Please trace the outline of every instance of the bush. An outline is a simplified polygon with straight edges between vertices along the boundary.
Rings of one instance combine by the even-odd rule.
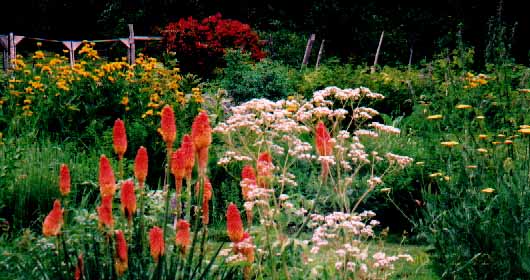
[[[263,60],[253,64],[249,55],[236,50],[228,51],[225,57],[228,66],[224,69],[218,82],[222,88],[226,89],[229,95],[236,102],[240,102],[249,100],[253,98],[267,98],[273,100],[281,99],[292,93],[292,87],[289,78],[289,69],[279,63],[268,60]]]
[[[236,20],[222,19],[219,13],[199,21],[191,17],[168,24],[163,31],[164,43],[168,52],[174,53],[180,62],[182,69],[204,76],[210,75],[215,68],[224,65],[223,56],[227,48],[236,48],[249,52],[253,60],[259,60],[265,57],[265,53],[261,49],[261,43],[257,34],[247,25]]]

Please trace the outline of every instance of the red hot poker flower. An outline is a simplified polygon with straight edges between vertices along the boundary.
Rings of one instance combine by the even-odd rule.
[[[99,169],[99,178],[100,192],[102,197],[107,196],[114,196],[116,185],[115,187],[116,182],[112,168],[108,159],[105,155],[100,156]]]
[[[56,199],[53,204],[53,208],[44,220],[43,225],[43,235],[46,236],[55,236],[59,234],[62,226],[64,222],[63,219],[63,214],[64,210],[61,207],[60,201]]]
[[[164,251],[165,245],[164,240],[163,233],[162,229],[156,226],[150,230],[149,234],[150,248],[151,254],[156,263],[157,262],[158,262],[160,256],[164,255]]]
[[[138,150],[135,160],[134,168],[134,172],[135,176],[139,183],[140,187],[142,187],[145,182],[147,176],[148,170],[148,156],[147,151],[145,147],[141,146]]]
[[[180,194],[181,192],[182,185],[182,181],[186,174],[185,158],[184,151],[180,148],[178,149],[172,153],[170,165],[171,165],[171,171],[175,178],[175,181],[177,190],[177,194]]]
[[[112,202],[113,196],[109,195],[102,197],[101,205],[97,208],[98,215],[99,221],[99,226],[102,227],[104,226],[108,228],[112,228],[114,224],[114,222],[112,212]]]
[[[180,248],[180,252],[184,254],[191,243],[190,236],[190,226],[188,222],[182,219],[177,222],[176,228],[175,243]]]
[[[126,240],[125,240],[123,232],[121,230],[117,230],[115,231],[116,243],[116,251],[115,266],[118,276],[122,276],[125,271],[127,270],[128,266],[128,256]]]
[[[242,170],[241,174],[242,180],[241,185],[242,189],[242,193],[244,200],[248,201],[249,199],[248,194],[251,189],[251,185],[256,185],[256,177],[254,168],[250,165],[245,165]]]
[[[84,272],[84,266],[83,255],[82,253],[78,255],[77,260],[77,264],[75,269],[74,278],[76,280],[80,280],[83,276]]]
[[[198,158],[199,171],[200,175],[205,175],[208,161],[208,148],[212,140],[211,132],[211,128],[209,122],[208,116],[206,112],[202,111],[195,119],[192,125],[191,135]]]
[[[192,137],[194,145],[197,150],[207,148],[210,144],[212,140],[211,132],[211,128],[209,123],[209,119],[206,111],[202,111],[196,117],[192,125],[191,137]]]
[[[316,133],[315,142],[317,150],[320,156],[327,156],[331,155],[333,148],[333,143],[331,142],[331,138],[323,122],[321,120],[317,125],[316,129]]]
[[[161,133],[163,140],[166,144],[168,150],[170,150],[172,147],[176,137],[176,126],[175,121],[174,112],[171,106],[166,104],[162,110],[161,121]]]
[[[114,124],[113,131],[113,145],[114,149],[120,160],[122,159],[125,152],[126,152],[127,146],[127,140],[125,127],[124,123],[121,119],[117,119]]]
[[[136,198],[134,188],[134,183],[132,180],[128,180],[124,182],[123,183],[121,189],[121,209],[127,218],[129,222],[130,223],[134,214],[136,211]]]
[[[271,155],[267,152],[264,152],[259,155],[257,163],[257,184],[261,187],[268,187],[270,181],[272,176],[272,173],[274,166],[272,163],[272,159]]]
[[[195,150],[194,145],[192,139],[190,135],[187,134],[183,136],[183,137],[181,145],[181,148],[183,152],[185,168],[186,170],[186,175],[185,173],[186,180],[190,181],[191,179],[193,169],[195,162]]]
[[[62,195],[64,196],[68,195],[71,189],[71,179],[69,169],[67,165],[65,164],[61,164],[60,168],[59,181],[59,189]]]
[[[230,203],[227,209],[226,215],[227,221],[227,233],[231,241],[235,243],[240,242],[243,238],[244,231],[243,229],[243,225],[240,214],[239,210],[238,210],[236,205],[232,203]]]

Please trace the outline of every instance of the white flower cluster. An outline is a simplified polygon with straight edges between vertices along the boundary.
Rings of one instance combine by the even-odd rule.
[[[390,163],[393,164],[397,164],[400,168],[404,168],[413,162],[413,158],[407,156],[403,156],[395,154],[388,152],[385,156]]]
[[[373,122],[367,126],[373,127],[377,130],[391,134],[400,134],[400,129],[396,128],[392,126],[385,125],[378,122]]]

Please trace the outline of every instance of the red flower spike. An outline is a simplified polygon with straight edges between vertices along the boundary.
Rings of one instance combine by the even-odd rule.
[[[272,176],[272,171],[274,167],[272,163],[272,159],[271,155],[267,152],[264,152],[259,155],[257,163],[257,184],[261,187],[268,187],[269,185],[269,181],[271,180]]]
[[[241,174],[242,180],[241,185],[242,189],[242,193],[244,200],[248,201],[249,199],[248,194],[251,189],[251,185],[256,185],[256,177],[254,168],[250,165],[245,165],[242,170]]]
[[[188,247],[189,247],[191,243],[190,236],[190,226],[188,222],[182,219],[177,222],[176,228],[175,243],[180,249],[181,253],[185,254]]]
[[[246,246],[240,250],[242,254],[246,257],[247,261],[247,262],[251,263],[254,262],[254,248],[251,246]],[[252,237],[250,236],[248,232],[244,232],[242,241],[247,243],[250,245],[254,244],[253,243]]]
[[[60,168],[59,181],[59,189],[62,195],[64,196],[68,195],[71,189],[71,179],[69,169],[67,165],[65,164],[61,164]]]
[[[125,271],[127,270],[128,266],[128,254],[127,250],[128,250],[125,238],[123,233],[120,229],[115,231],[116,243],[116,249],[115,266],[118,276],[122,276]]]
[[[162,229],[156,226],[149,231],[150,251],[153,258],[155,262],[158,262],[160,256],[164,255],[165,244],[164,241],[163,233]]]
[[[209,200],[203,200],[202,207],[202,221],[203,225],[208,225],[209,223]]]
[[[114,124],[113,131],[113,144],[114,150],[118,156],[118,159],[121,160],[127,148],[127,140],[125,127],[124,123],[121,119],[117,119]]]
[[[235,243],[240,242],[243,238],[244,231],[243,229],[243,225],[240,214],[239,210],[238,210],[236,205],[232,203],[230,203],[227,209],[226,215],[227,221],[227,233],[231,241]]]
[[[59,234],[61,230],[62,225],[64,224],[63,215],[64,210],[61,207],[60,201],[56,199],[53,204],[53,208],[44,220],[43,225],[42,231],[44,236],[55,236]]]
[[[172,147],[176,137],[176,126],[175,121],[174,112],[171,106],[166,104],[162,110],[161,121],[161,133],[163,140],[166,144],[168,150],[170,150]]]
[[[192,180],[191,179],[192,173],[195,162],[195,150],[194,145],[192,139],[190,135],[187,134],[183,136],[183,137],[180,150],[181,149],[183,152],[184,161],[186,172],[185,176],[188,181]]]
[[[107,196],[114,196],[115,192],[116,186],[115,187],[116,182],[112,168],[109,161],[105,155],[100,156],[99,169],[99,178],[100,192],[102,197]]]
[[[332,154],[333,147],[333,143],[331,142],[331,138],[323,122],[321,121],[317,124],[316,131],[315,141],[317,152],[318,152],[320,156],[328,156]]]
[[[209,123],[209,119],[207,114],[204,110],[196,116],[192,125],[191,136],[196,150],[201,150],[199,149],[207,148],[210,144],[212,140],[211,132],[211,128]]]
[[[114,222],[112,212],[112,202],[113,196],[109,195],[102,197],[101,204],[97,209],[99,221],[98,223],[100,227],[104,226],[108,228],[113,228]]]
[[[135,176],[139,183],[140,187],[142,187],[145,182],[148,172],[148,156],[147,151],[145,147],[141,146],[138,150],[135,160],[134,168],[134,172]]]
[[[175,178],[175,182],[177,190],[177,194],[180,194],[181,192],[182,185],[182,181],[186,174],[185,158],[183,149],[179,147],[179,149],[173,152],[171,156],[171,161],[170,163],[171,167],[171,171]]]
[[[129,222],[130,223],[134,214],[136,211],[136,199],[134,187],[134,183],[132,180],[128,180],[124,182],[123,183],[121,189],[121,209],[127,218]]]
[[[207,201],[211,200],[213,193],[213,189],[211,184],[208,178],[205,178],[204,180],[203,195],[203,201]],[[195,187],[195,193],[199,196],[201,184],[200,186],[200,181],[198,181]]]
[[[83,277],[84,271],[84,266],[83,255],[82,253],[78,255],[77,260],[77,264],[75,269],[74,278],[75,280],[79,280]]]

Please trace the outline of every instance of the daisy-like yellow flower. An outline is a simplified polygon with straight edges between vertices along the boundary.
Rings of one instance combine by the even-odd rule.
[[[496,190],[492,188],[487,187],[489,188],[485,188],[481,190],[481,192],[486,193],[492,193]]]
[[[454,108],[459,109],[469,109],[473,107],[471,105],[463,104],[459,104]]]
[[[435,172],[437,173],[433,173],[428,176],[432,178],[438,177],[444,175],[440,172]]]
[[[517,131],[525,135],[530,135],[530,128],[522,128]]]
[[[485,119],[485,117],[481,115],[479,116],[477,116],[476,119],[481,120]]]
[[[453,147],[459,144],[458,142],[454,141],[445,141],[440,143],[442,144],[440,145],[447,147]]]
[[[466,167],[466,168],[471,169],[476,169],[479,167],[476,165],[469,165],[467,166]]]
[[[479,148],[476,150],[480,153],[486,153],[489,151],[487,149],[483,148]]]
[[[487,139],[488,136],[484,134],[480,134],[479,137],[479,139],[483,140]]]
[[[435,114],[437,115],[431,115],[426,118],[429,120],[438,120],[443,118],[444,117],[440,114]]]
[[[509,145],[513,144],[513,141],[509,140],[505,140],[504,143],[504,144]]]

